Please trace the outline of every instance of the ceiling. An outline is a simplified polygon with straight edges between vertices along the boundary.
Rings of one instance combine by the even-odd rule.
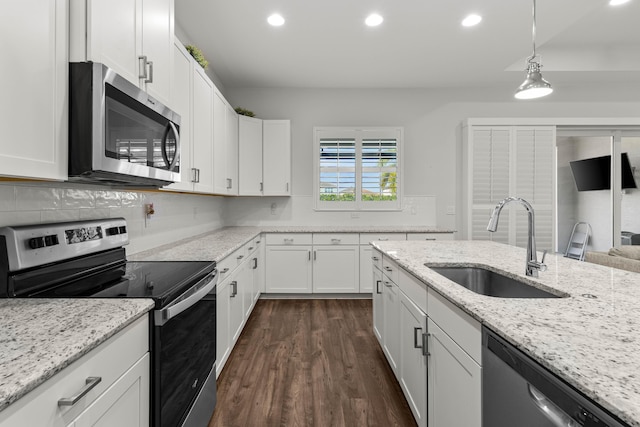
[[[213,71],[226,87],[365,88],[470,88],[511,85],[514,89],[524,80],[525,61],[532,51],[532,1],[527,0],[323,0],[314,2],[303,0],[175,0],[176,24],[191,42],[202,50]],[[638,84],[640,77],[640,0],[616,7],[608,6],[608,0],[537,0],[537,52],[541,57],[543,74],[554,86],[596,84],[601,81]],[[483,15],[483,20],[477,27],[465,28],[459,24],[471,12]],[[373,11],[385,17],[381,26],[372,28],[364,26],[364,18]],[[265,20],[273,12],[281,13],[287,21],[282,27],[271,27]]]

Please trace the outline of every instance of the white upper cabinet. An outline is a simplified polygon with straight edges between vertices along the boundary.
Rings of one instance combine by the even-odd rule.
[[[71,3],[70,50],[70,61],[75,62],[90,61],[103,63],[128,80],[146,90],[154,97],[165,104],[170,106],[171,86],[171,78],[173,58],[174,16],[174,0],[79,0]]]
[[[198,66],[194,66],[193,79],[192,102],[192,130],[191,134],[192,146],[192,167],[195,171],[194,186],[194,191],[208,193],[214,193],[214,180],[212,168],[213,162],[213,130],[214,110],[213,106],[214,94],[214,88],[213,84],[205,74],[203,69]]]
[[[214,128],[213,145],[213,171],[214,193],[225,195],[238,195],[238,118],[237,114],[229,104],[221,93],[215,88],[213,98],[213,124]]]
[[[239,138],[239,194],[249,196],[262,196],[263,176],[262,164],[263,150],[262,139],[263,121],[259,119],[240,115],[238,118]]]
[[[193,74],[193,60],[191,56],[176,38],[174,45],[174,55],[171,92],[171,107],[181,116],[180,131],[180,157],[179,164],[181,181],[168,186],[169,189],[184,191],[192,191],[194,184],[192,181],[194,177],[194,173],[192,170],[192,146],[191,129],[192,107],[191,98]]]
[[[3,46],[3,64],[0,70],[3,85],[0,100],[0,113],[6,125],[3,130],[3,140],[0,146],[0,174],[6,176],[61,180],[67,179],[68,132],[67,93],[68,71],[68,0],[29,0],[11,4],[3,9],[0,19],[4,34],[12,40],[5,39]]]
[[[289,120],[263,120],[263,195],[268,196],[287,196],[291,194],[291,128]]]

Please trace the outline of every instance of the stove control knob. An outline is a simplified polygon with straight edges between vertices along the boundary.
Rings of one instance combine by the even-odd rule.
[[[45,246],[45,241],[44,237],[35,237],[37,238],[32,238],[28,240],[28,244],[31,249],[36,249],[41,248]]]
[[[106,234],[109,236],[116,235],[120,234],[119,228],[117,227],[106,228]]]
[[[56,235],[49,235],[44,237],[45,245],[46,246],[51,246],[58,245],[59,243],[58,236]]]

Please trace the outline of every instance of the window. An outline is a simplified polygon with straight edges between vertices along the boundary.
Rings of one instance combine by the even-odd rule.
[[[315,172],[315,187],[314,195],[316,208],[321,210],[401,210],[401,162],[402,128],[314,128]]]

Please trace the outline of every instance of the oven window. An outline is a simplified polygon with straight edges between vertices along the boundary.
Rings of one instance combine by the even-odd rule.
[[[155,372],[156,378],[155,393],[154,424],[163,427],[171,427],[180,425],[215,363],[216,351],[216,296],[214,291],[199,302],[162,326],[155,328]]]
[[[177,145],[176,136],[167,119],[109,85],[106,85],[106,130],[105,155],[124,162],[162,169],[168,169],[172,160],[176,157]],[[166,153],[163,157],[163,140]],[[179,171],[178,165],[171,170]]]

